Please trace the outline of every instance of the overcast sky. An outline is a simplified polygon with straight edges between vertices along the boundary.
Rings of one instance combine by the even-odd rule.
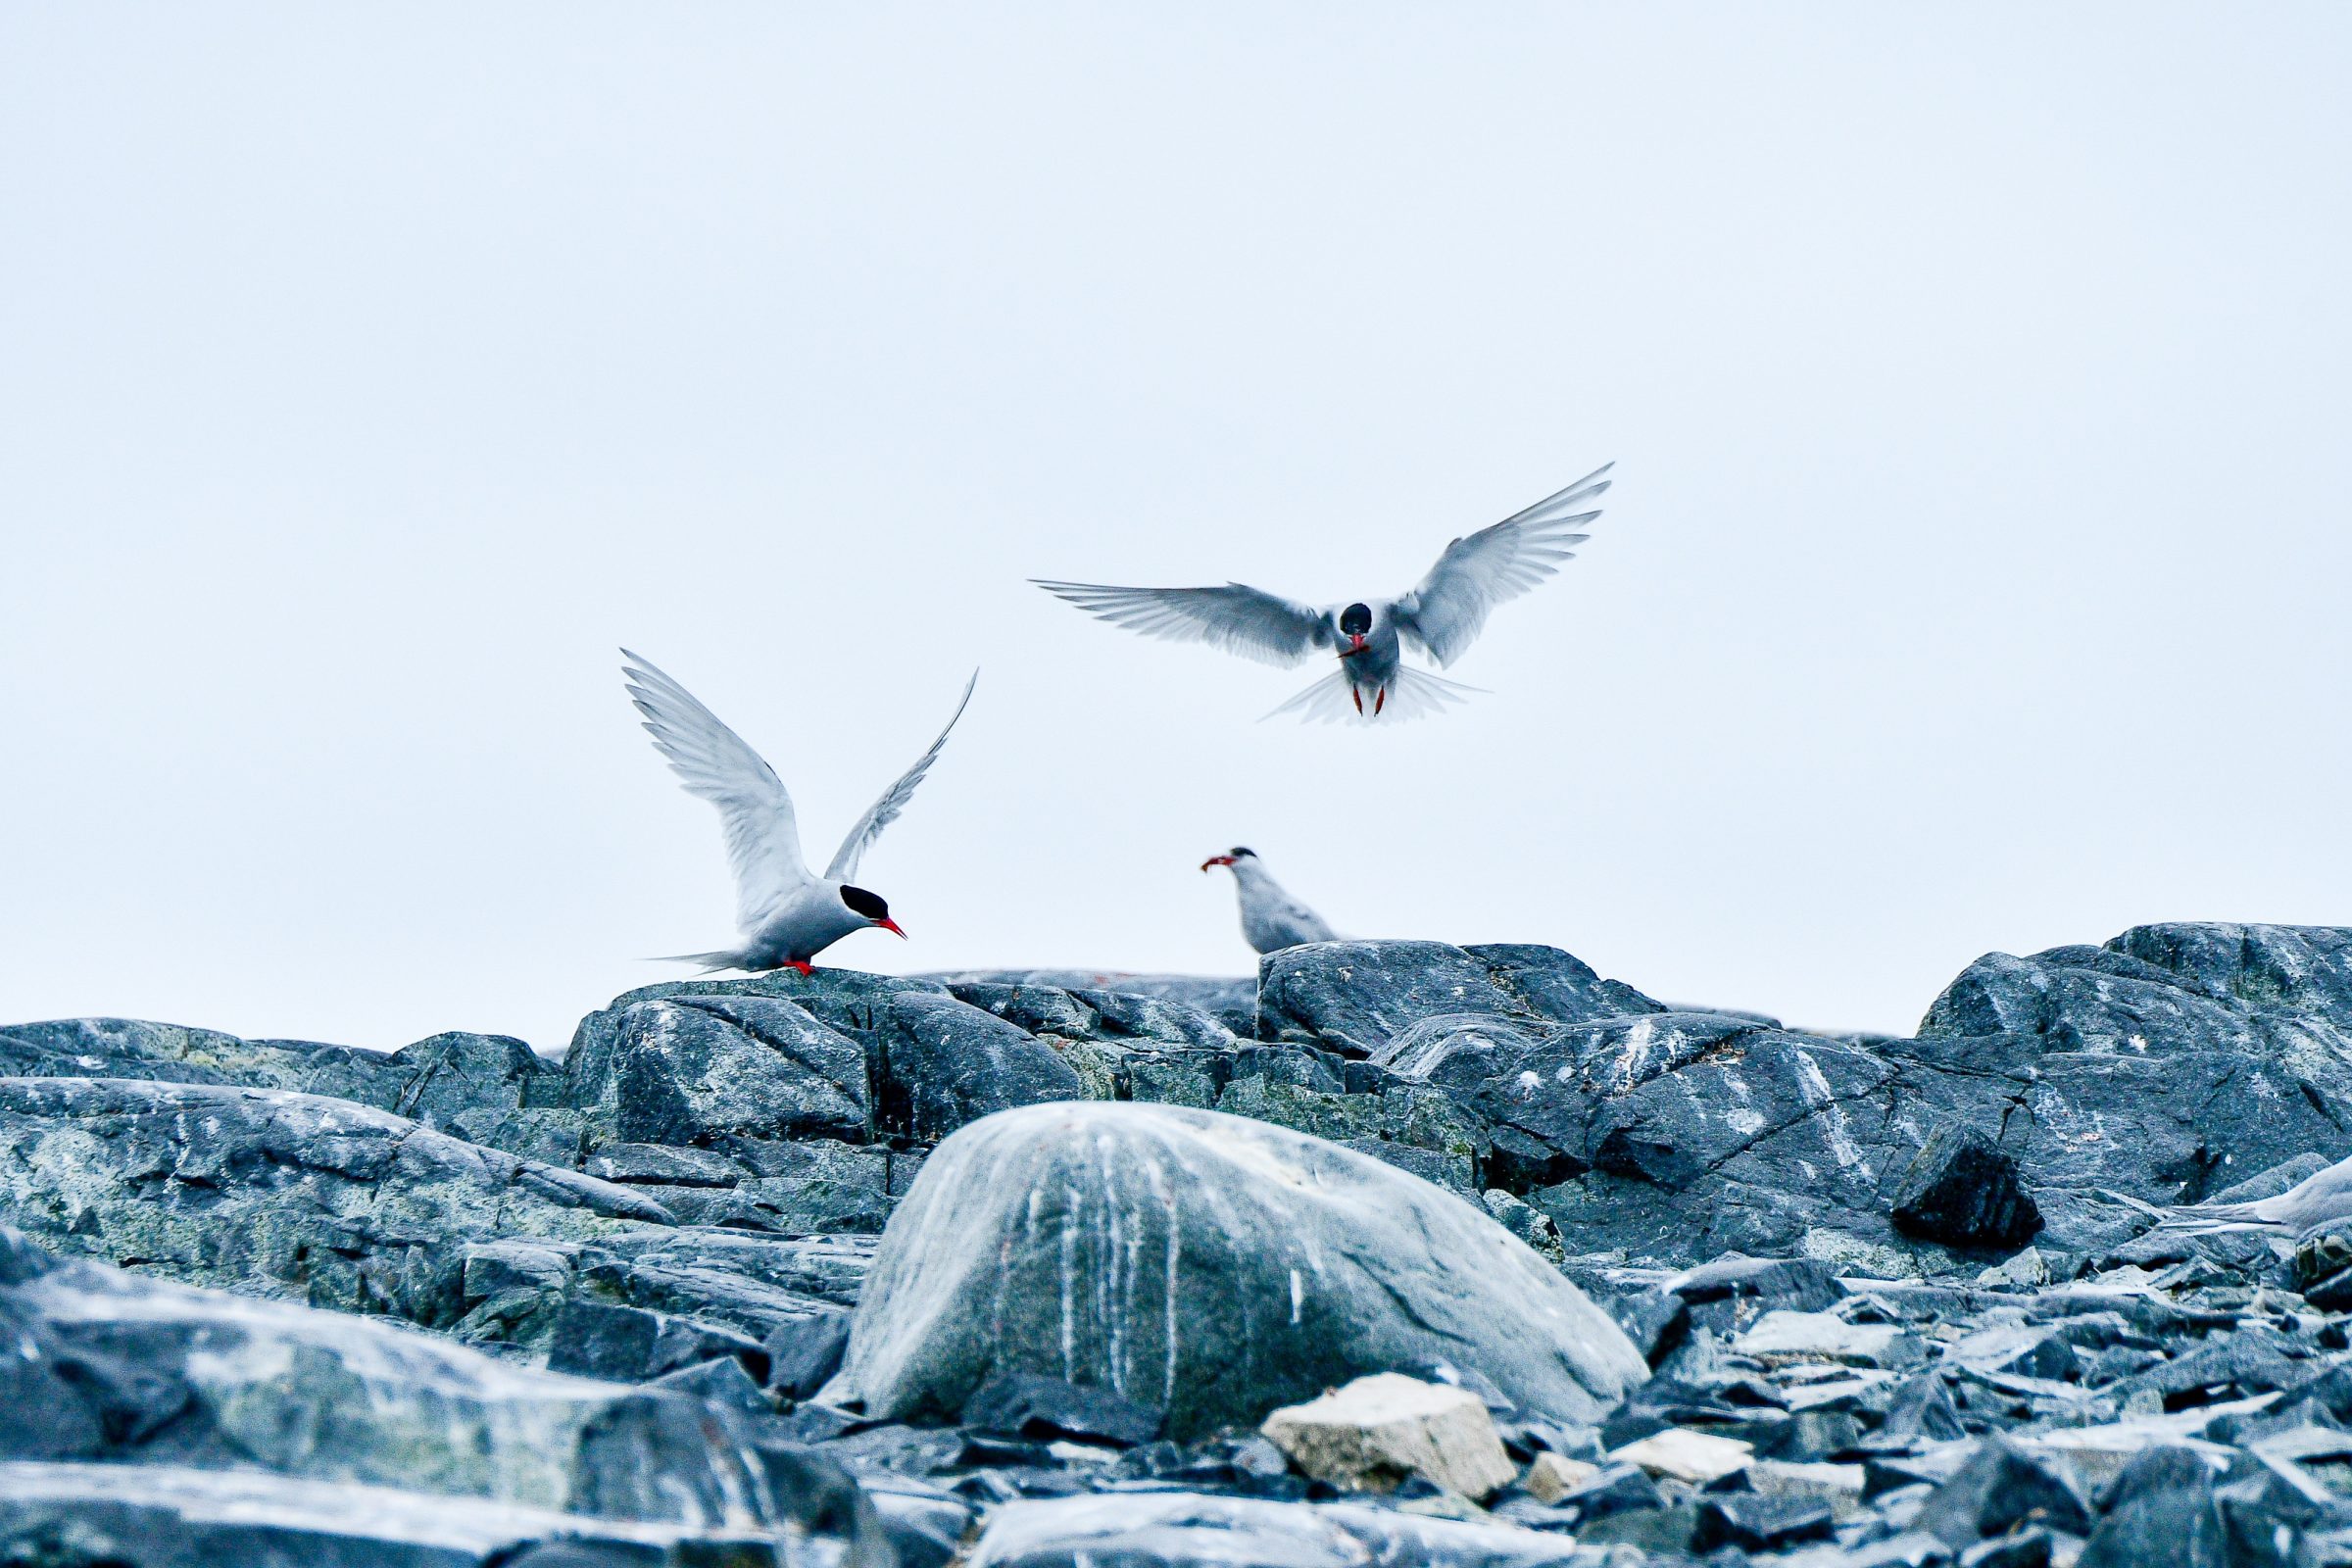
[[[0,644],[10,680],[0,796],[0,1020],[103,1012],[390,1048],[444,1027],[512,1032],[550,1049],[614,992],[671,973],[642,956],[726,944],[732,902],[712,811],[674,787],[623,702],[616,644],[661,662],[764,753],[794,791],[813,860],[934,733],[975,663],[979,694],[929,784],[862,868],[914,939],[861,933],[826,956],[850,967],[1056,965],[1244,973],[1229,882],[1196,865],[1237,841],[1352,934],[1555,943],[1656,996],[1766,1009],[1806,1024],[1907,1029],[1963,964],[2170,918],[2352,923],[2345,438],[2352,425],[2352,11],[2336,4],[1998,6],[58,6],[0,7]],[[1154,584],[1243,579],[1317,600],[1405,588],[1446,543],[1613,459],[1619,482],[1579,560],[1495,618],[1453,676],[1492,691],[1448,717],[1366,732],[1255,721],[1312,677],[1113,631],[1023,584],[1030,574]]]

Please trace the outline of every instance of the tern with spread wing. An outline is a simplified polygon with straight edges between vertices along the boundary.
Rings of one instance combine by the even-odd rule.
[[[1282,887],[1265,868],[1253,850],[1237,846],[1225,854],[1208,858],[1200,868],[1203,872],[1220,865],[1229,868],[1234,875],[1244,937],[1262,956],[1299,945],[1340,940],[1319,914]]]
[[[793,802],[776,773],[757,753],[681,685],[649,662],[623,648],[626,690],[654,743],[689,792],[712,803],[719,812],[737,890],[737,923],[745,944],[737,950],[676,956],[677,961],[700,962],[707,971],[730,968],[758,971],[790,968],[808,976],[816,954],[855,931],[874,927],[906,937],[881,897],[852,882],[862,855],[905,808],[932,765],[969,702],[978,675],[975,670],[947,725],[928,749],[860,817],[837,850],[822,878],[812,875],[804,861]]]
[[[1241,583],[1192,588],[1138,588],[1033,579],[1039,586],[1102,619],[1152,637],[1202,643],[1268,663],[1296,667],[1325,650],[1336,656],[1340,668],[1266,715],[1294,712],[1312,720],[1401,718],[1441,710],[1473,690],[1402,662],[1407,645],[1446,667],[1472,644],[1494,608],[1536,587],[1590,535],[1578,530],[1600,514],[1598,509],[1577,510],[1609,489],[1609,465],[1496,524],[1452,541],[1419,584],[1403,595],[1317,608]]]

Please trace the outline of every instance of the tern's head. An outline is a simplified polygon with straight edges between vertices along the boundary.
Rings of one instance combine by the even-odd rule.
[[[1368,605],[1359,602],[1348,605],[1342,612],[1339,621],[1340,631],[1350,639],[1350,652],[1361,650],[1371,629],[1373,616]]]
[[[906,933],[890,917],[887,902],[876,894],[857,886],[844,884],[839,891],[843,903],[852,912],[862,918],[866,925],[886,930],[905,938]]]
[[[1200,870],[1204,872],[1214,866],[1236,866],[1243,860],[1256,858],[1253,851],[1245,847],[1236,847],[1225,854],[1212,857],[1202,862]]]

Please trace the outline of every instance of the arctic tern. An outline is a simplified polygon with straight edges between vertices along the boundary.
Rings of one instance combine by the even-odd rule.
[[[1260,956],[1303,944],[1340,940],[1322,917],[1277,883],[1251,849],[1237,846],[1227,853],[1209,858],[1200,866],[1202,873],[1222,864],[1231,870],[1235,880],[1244,936]]]
[[[1336,654],[1340,668],[1265,715],[1296,712],[1310,720],[1406,718],[1443,710],[1473,690],[1401,662],[1407,643],[1446,667],[1472,644],[1494,608],[1538,586],[1590,536],[1577,530],[1599,515],[1599,510],[1575,511],[1610,488],[1610,464],[1504,520],[1450,543],[1419,584],[1401,596],[1317,608],[1238,582],[1213,587],[1141,588],[1032,579],[1039,586],[1098,617],[1150,636],[1205,644],[1268,663],[1295,667],[1324,649]]]
[[[674,956],[674,961],[699,962],[710,971],[730,968],[758,971],[790,968],[808,976],[813,956],[854,931],[875,927],[906,938],[881,896],[852,882],[862,855],[906,806],[967,706],[978,677],[975,669],[949,723],[922,756],[864,812],[841,844],[822,877],[812,876],[804,860],[792,799],[770,765],[680,684],[645,659],[623,648],[625,688],[647,730],[688,792],[712,803],[719,812],[737,891],[737,925],[745,940],[739,950]]]

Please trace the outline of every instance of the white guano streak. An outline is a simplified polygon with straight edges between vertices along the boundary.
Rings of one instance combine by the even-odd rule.
[[[1865,1178],[1875,1180],[1875,1171],[1854,1143],[1847,1120],[1821,1069],[1809,1053],[1799,1049],[1794,1053],[1798,1060],[1799,1088],[1809,1105],[1820,1111],[1825,1135],[1834,1155],[1841,1166],[1858,1169]]]

